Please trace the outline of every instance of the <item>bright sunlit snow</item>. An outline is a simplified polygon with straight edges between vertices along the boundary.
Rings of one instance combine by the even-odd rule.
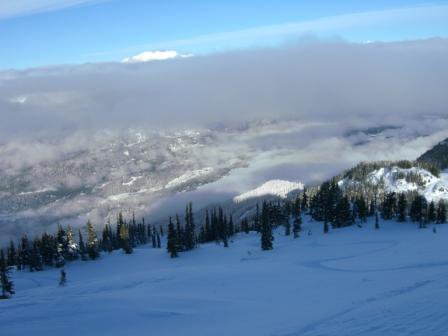
[[[178,259],[171,260],[164,249],[136,248],[134,255],[125,255],[118,251],[95,262],[73,262],[66,267],[68,282],[65,287],[58,287],[59,270],[53,269],[38,273],[16,272],[14,276],[17,292],[13,299],[1,302],[0,323],[2,335],[82,335],[86,333],[98,335],[302,335],[369,335],[373,336],[444,335],[448,321],[448,265],[446,242],[448,238],[448,226],[436,224],[437,234],[430,229],[418,229],[413,223],[380,222],[380,230],[373,229],[373,223],[330,231],[328,235],[322,235],[322,223],[306,222],[300,238],[285,237],[280,229],[275,233],[274,250],[268,252],[260,250],[259,237],[254,233],[238,235],[227,249],[214,243],[202,245],[199,249],[181,255]]]
[[[303,190],[304,186],[301,182],[293,182],[282,180],[271,180],[266,182],[259,187],[255,189],[249,191],[237,196],[233,200],[237,203],[242,202],[249,199],[254,198],[266,196],[276,196],[282,198],[286,198],[290,192],[299,190]]]

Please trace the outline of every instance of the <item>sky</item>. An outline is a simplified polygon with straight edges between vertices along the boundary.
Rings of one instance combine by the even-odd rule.
[[[23,166],[32,167],[44,161],[55,162],[96,145],[95,139],[105,134],[120,135],[123,131],[135,129],[177,132],[182,129],[244,129],[245,125],[265,120],[278,121],[278,125],[325,125],[309,131],[294,133],[286,126],[282,137],[268,133],[247,141],[264,155],[253,163],[250,175],[273,178],[286,171],[297,174],[299,165],[301,177],[310,176],[315,180],[339,173],[342,166],[363,160],[413,158],[448,136],[448,1],[426,2],[409,0],[343,1],[194,1],[176,0],[154,1],[124,0],[0,0],[0,173],[20,174]],[[389,125],[398,141],[394,146],[389,138],[381,138],[375,147],[368,147],[364,153],[356,143],[346,142],[347,131]],[[238,143],[226,141],[224,152],[243,153]],[[243,184],[248,179],[244,174],[232,184]],[[413,139],[413,143],[404,143],[400,139]],[[221,153],[217,148],[213,155],[219,158]]]
[[[173,50],[182,55],[204,55],[220,52],[257,47],[275,46],[309,36],[330,39],[340,38],[351,42],[396,41],[422,39],[436,37],[448,37],[448,1],[388,0],[366,1],[342,0],[290,1],[248,0],[244,1],[168,0],[161,1],[133,0],[1,0],[0,5],[0,70],[17,69],[63,64],[73,64],[103,62],[116,62],[147,51]]]

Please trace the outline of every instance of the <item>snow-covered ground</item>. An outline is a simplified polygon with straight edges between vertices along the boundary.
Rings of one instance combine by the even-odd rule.
[[[266,182],[260,186],[254,189],[234,197],[233,200],[236,204],[237,203],[245,201],[249,199],[261,197],[266,196],[276,196],[282,198],[286,198],[290,192],[299,190],[303,190],[304,186],[301,182],[293,182],[282,180],[271,180]]]
[[[242,335],[426,335],[448,335],[448,260],[446,242],[448,238],[448,225],[438,225],[436,235],[430,228],[418,230],[413,223],[381,222],[381,230],[374,230],[371,222],[361,228],[355,227],[333,230],[327,235],[321,234],[322,224],[306,222],[301,238],[295,240],[276,231],[274,250],[266,252],[260,250],[258,237],[254,234],[239,234],[227,249],[213,243],[205,245],[174,260],[170,259],[164,249],[137,248],[132,256],[118,252],[104,256],[97,262],[76,262],[67,266],[68,284],[64,287],[58,287],[58,270],[54,269],[38,273],[18,272],[14,276],[17,293],[12,299],[0,301],[0,335],[26,335]]]
[[[411,191],[417,191],[429,201],[433,201],[437,202],[442,199],[448,200],[448,171],[446,170],[441,172],[439,177],[434,176],[428,171],[424,169],[415,167],[407,169],[396,167],[384,167],[376,170],[368,174],[366,182],[372,185],[381,185],[385,191],[399,193]],[[414,182],[409,182],[403,177],[410,174],[419,175],[423,184],[419,185]],[[354,183],[360,183],[346,178],[338,182],[340,188],[344,188]]]
[[[200,169],[191,171],[184,174],[172,180],[167,183],[166,188],[171,188],[176,187],[189,182],[190,181],[197,178],[211,174],[214,170],[213,167],[208,167]]]

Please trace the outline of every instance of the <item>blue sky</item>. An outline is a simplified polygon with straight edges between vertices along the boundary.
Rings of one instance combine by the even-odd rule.
[[[410,0],[343,1],[273,1],[251,0],[239,1],[229,0],[225,1],[147,0],[1,0],[0,5],[0,69],[17,69],[58,64],[115,61],[149,50],[176,50],[181,53],[203,54],[234,49],[274,45],[309,35],[325,38],[339,37],[355,42],[378,41],[394,41],[438,37],[448,37],[448,1],[426,2]]]

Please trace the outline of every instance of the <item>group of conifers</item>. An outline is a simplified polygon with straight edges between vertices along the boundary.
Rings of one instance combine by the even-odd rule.
[[[175,259],[182,252],[193,250],[203,243],[215,242],[227,247],[231,238],[237,233],[255,231],[260,235],[261,250],[269,250],[273,248],[273,229],[280,226],[284,227],[284,234],[298,239],[301,231],[302,213],[307,213],[315,222],[323,222],[323,232],[328,234],[330,225],[334,228],[339,228],[366,222],[368,217],[375,216],[375,227],[379,228],[379,212],[384,220],[395,219],[400,222],[410,220],[418,223],[420,228],[424,228],[427,223],[445,223],[447,219],[447,209],[444,201],[440,201],[437,205],[433,202],[428,203],[423,196],[417,195],[410,199],[408,194],[385,193],[380,199],[367,200],[359,195],[351,198],[342,191],[334,181],[323,182],[316,192],[309,195],[306,190],[295,198],[272,202],[264,201],[260,208],[258,203],[252,216],[242,218],[235,224],[232,214],[226,214],[221,207],[205,210],[203,224],[196,226],[191,202],[187,204],[183,223],[178,215],[168,220],[166,247],[170,257]],[[45,233],[31,241],[25,234],[16,245],[12,240],[6,249],[0,249],[0,282],[2,289],[1,298],[9,298],[15,291],[9,272],[14,268],[18,270],[40,271],[47,267],[63,268],[66,262],[77,260],[97,260],[100,256],[100,252],[110,252],[121,249],[125,254],[132,254],[135,247],[149,243],[154,248],[161,248],[161,239],[164,235],[163,226],[156,227],[145,223],[144,217],[138,224],[134,215],[127,222],[120,211],[114,227],[109,222],[104,226],[100,238],[89,220],[85,226],[86,241],[80,229],[77,240],[71,227],[64,228],[60,226],[55,234]],[[66,283],[65,272],[61,276],[61,282]]]

